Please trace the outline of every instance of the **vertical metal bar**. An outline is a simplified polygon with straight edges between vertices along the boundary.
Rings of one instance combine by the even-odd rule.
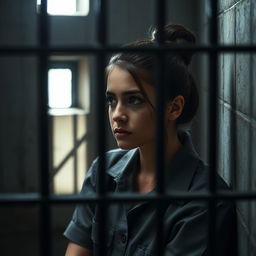
[[[163,194],[164,192],[164,166],[163,162],[164,158],[164,132],[163,134],[164,128],[164,106],[163,102],[164,102],[165,72],[166,67],[165,66],[165,54],[159,52],[157,57],[156,70],[157,68],[156,77],[156,81],[157,87],[156,94],[157,100],[157,128],[156,126],[157,138],[156,152],[157,158],[157,189],[158,193]],[[158,0],[156,9],[157,13],[157,28],[159,32],[157,39],[158,45],[161,46],[164,41],[164,27],[165,19],[164,15],[165,11],[165,0]]]
[[[97,27],[98,25],[97,31],[98,41],[102,46],[106,45],[107,41],[107,33],[108,35],[107,28],[107,7],[106,0],[97,0],[97,8],[96,13],[97,11],[98,20]]]
[[[217,134],[217,123],[216,123],[218,115],[217,111],[218,83],[218,53],[217,49],[218,45],[218,25],[217,20],[218,0],[216,1],[210,1],[211,6],[210,29],[210,42],[214,48],[216,46],[216,51],[211,52],[210,57],[209,73],[210,77],[209,90],[209,112],[210,110],[209,119],[209,164],[210,168],[209,181],[209,191],[213,196],[216,192],[216,184],[217,150],[217,145],[218,141]],[[212,256],[216,255],[216,234],[215,230],[216,222],[216,202],[214,198],[209,199],[209,220],[208,239],[209,255]]]
[[[50,208],[48,203],[49,195],[49,183],[50,179],[49,170],[49,153],[48,155],[49,144],[48,139],[49,141],[48,120],[48,94],[47,87],[48,58],[46,50],[48,46],[48,28],[47,5],[47,0],[41,0],[41,7],[39,17],[39,42],[40,46],[39,61],[39,95],[38,99],[39,103],[39,112],[40,146],[40,169],[40,191],[42,200],[40,203],[40,255],[44,256],[46,255],[51,256],[51,242],[50,219]]]
[[[165,193],[164,174],[164,160],[165,156],[164,133],[164,100],[165,76],[166,72],[165,61],[165,54],[161,53],[158,53],[156,61],[156,70],[157,70],[155,79],[156,79],[157,90],[156,91],[157,112],[156,135],[157,140],[156,149],[156,167],[157,187],[157,191],[159,195],[163,195]],[[165,0],[156,0],[156,8],[157,30],[158,30],[157,37],[157,42],[159,46],[163,45],[164,41],[165,10]],[[157,255],[161,256],[164,254],[164,250],[163,223],[163,217],[164,211],[163,202],[161,201],[156,204],[157,208]]]
[[[97,190],[98,196],[104,196],[106,192],[105,183],[105,156],[106,140],[105,117],[105,85],[105,75],[104,77],[105,69],[105,53],[99,52],[97,55],[97,89],[96,93],[97,118],[97,123],[96,125],[97,129],[98,149],[99,159],[98,178],[97,182],[98,192]],[[107,212],[107,205],[103,201],[98,204],[97,210],[99,211],[95,214],[98,216],[99,228],[98,232],[99,240],[99,246],[95,252],[96,256],[100,256],[105,255],[106,251],[106,241],[105,236]],[[97,0],[97,13],[98,23],[98,27],[97,31],[98,35],[98,41],[101,46],[105,45],[107,41],[107,11],[106,0]]]
[[[159,45],[162,45],[164,42],[164,33],[165,19],[166,21],[165,15],[166,17],[165,12],[166,4],[165,0],[156,0],[156,11],[157,31],[158,29],[157,37],[156,39]]]

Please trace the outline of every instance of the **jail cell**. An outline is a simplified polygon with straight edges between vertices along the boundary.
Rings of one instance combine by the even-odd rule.
[[[255,39],[256,2],[252,0],[215,1],[203,0],[169,0],[165,1],[147,0],[133,1],[123,0],[92,0],[68,1],[71,5],[60,4],[53,0],[44,1],[28,0],[3,0],[0,4],[0,60],[1,84],[0,103],[1,119],[0,134],[1,138],[0,171],[0,205],[1,211],[0,248],[4,255],[64,255],[67,243],[62,234],[70,219],[76,204],[98,203],[102,209],[102,229],[98,237],[103,242],[98,255],[104,255],[105,242],[104,221],[106,217],[108,205],[134,201],[150,200],[158,206],[163,202],[185,198],[209,202],[210,212],[208,244],[211,249],[208,255],[215,255],[215,205],[218,200],[232,200],[236,202],[237,214],[237,255],[256,255],[255,216],[255,188],[256,184],[255,167],[255,86]],[[162,29],[164,25],[171,22],[184,25],[196,33],[198,41],[196,47],[166,48],[162,46],[161,35],[158,40],[158,46],[153,49],[145,49],[142,53],[153,54],[159,66],[158,73],[158,82],[163,77],[162,60],[164,53],[175,51],[192,51],[197,53],[192,68],[198,83],[200,94],[200,109],[190,128],[193,140],[200,155],[211,166],[209,192],[203,195],[175,194],[166,196],[162,184],[163,176],[159,171],[157,195],[150,197],[138,195],[124,196],[107,195],[104,185],[104,175],[100,175],[100,189],[96,198],[84,198],[78,195],[88,168],[93,160],[100,155],[101,159],[100,174],[104,173],[104,152],[116,146],[112,139],[105,117],[104,74],[107,61],[111,55],[120,51],[120,47],[129,42],[145,37],[149,27]],[[217,193],[215,185],[215,169],[234,190],[229,193]],[[162,124],[162,117],[158,115],[158,127],[159,149],[163,143]],[[159,256],[163,247],[161,239],[161,210],[159,213],[157,233],[159,237]],[[161,170],[162,160],[159,152],[157,165]],[[131,49],[122,48],[123,51],[140,51],[136,48]],[[53,95],[62,95],[58,99]],[[162,107],[160,102],[158,108]]]

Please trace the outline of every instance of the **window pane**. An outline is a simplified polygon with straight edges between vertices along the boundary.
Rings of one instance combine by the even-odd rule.
[[[48,73],[48,89],[49,103],[49,107],[54,108],[66,108],[71,107],[72,103],[72,73],[70,69],[50,69]]]
[[[89,11],[89,0],[48,0],[47,12],[51,15],[75,15],[84,16],[88,15]],[[39,7],[41,4],[41,0],[37,0],[37,6]]]
[[[62,14],[65,15],[71,15],[76,13],[77,9],[76,2],[78,1],[74,0],[51,0],[49,1],[48,2],[48,12],[49,14],[58,15]]]

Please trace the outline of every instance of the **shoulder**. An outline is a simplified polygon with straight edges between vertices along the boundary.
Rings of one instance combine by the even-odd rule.
[[[208,191],[210,186],[210,176],[212,171],[216,172],[215,173],[215,181],[213,181],[216,185],[216,190],[229,190],[231,189],[221,176],[219,175],[217,171],[213,170],[204,162],[200,159],[198,162],[198,166],[195,172],[191,181],[190,190],[195,191],[204,191],[202,190]]]
[[[221,176],[216,172],[218,171],[213,170],[207,165],[202,161],[200,161],[199,165],[195,173],[191,183],[190,191],[198,193],[203,193],[207,194],[209,192],[210,184],[210,172],[215,171],[215,177],[216,191],[217,195],[220,192],[231,191],[231,189]],[[216,209],[217,219],[218,223],[220,223],[224,224],[223,219],[227,223],[232,222],[234,225],[234,221],[236,214],[235,204],[233,201],[227,200],[221,200],[221,199],[215,201],[216,205]],[[204,207],[201,208],[204,209],[208,209],[209,205],[208,205],[206,200],[205,203],[196,202],[194,201],[195,204],[199,204]],[[232,225],[228,225],[226,226],[230,226]]]
[[[188,188],[188,192],[191,192],[199,195],[209,195],[210,183],[210,177],[211,171],[215,171],[215,176],[216,192],[227,191],[231,190],[231,189],[220,175],[214,170],[210,169],[211,168],[200,159],[197,161],[197,166],[194,172],[192,177]],[[209,200],[205,199],[205,200],[190,199],[188,200],[179,200],[177,206],[177,210],[176,214],[180,216],[193,216],[198,214],[198,220],[202,220],[204,223],[204,217],[202,216],[207,216],[209,213],[209,203],[208,205]],[[218,224],[223,222],[223,220],[233,220],[236,213],[235,210],[235,204],[231,201],[227,200],[223,200],[215,200],[216,212]]]

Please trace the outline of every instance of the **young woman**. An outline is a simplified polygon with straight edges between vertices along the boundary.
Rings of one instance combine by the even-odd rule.
[[[108,191],[118,193],[123,192],[154,193],[156,184],[156,165],[155,150],[156,144],[155,127],[156,117],[155,60],[152,56],[135,53],[121,53],[112,57],[106,70],[107,76],[107,84],[106,95],[109,113],[109,121],[115,138],[120,149],[111,151],[106,153],[107,165],[107,177]],[[167,193],[178,192],[194,192],[203,193],[208,190],[208,169],[195,151],[188,133],[179,129],[180,125],[189,123],[195,115],[198,105],[198,93],[189,68],[192,55],[176,53],[166,56],[165,67],[166,71],[165,84],[165,120],[163,133],[165,137],[165,188]],[[105,255],[118,256],[124,255],[131,256],[141,255],[148,256],[157,256],[157,237],[156,206],[149,202],[140,202],[136,204],[116,204],[110,205],[106,225],[106,239],[107,251]],[[195,200],[174,200],[164,206],[163,233],[165,247],[164,256],[208,255],[207,239],[209,211],[207,202]],[[65,256],[85,256],[92,255],[97,246],[97,206],[85,204],[77,206],[72,219],[64,234],[70,241]],[[216,220],[217,243],[216,256],[233,254],[231,240],[235,218],[234,206],[226,201],[217,203],[216,209],[217,213]],[[195,43],[195,36],[185,28],[179,25],[166,25],[165,30],[165,44],[170,45]],[[88,173],[81,192],[84,195],[94,195],[96,190],[97,160],[95,160]],[[152,46],[156,43],[154,37],[150,40],[137,41],[129,45],[139,47]],[[228,189],[225,183],[218,175],[217,184],[217,189]]]

